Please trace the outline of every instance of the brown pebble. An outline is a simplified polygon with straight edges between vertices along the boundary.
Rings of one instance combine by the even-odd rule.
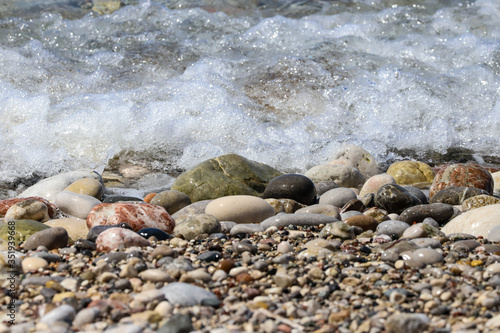
[[[254,281],[254,279],[247,273],[239,273],[235,278],[237,282],[242,283],[248,283]]]
[[[226,272],[227,274],[235,265],[235,263],[233,259],[225,259],[220,261],[217,268],[222,270]]]

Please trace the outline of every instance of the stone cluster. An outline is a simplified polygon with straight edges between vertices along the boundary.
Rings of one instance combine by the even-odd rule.
[[[9,328],[7,319],[0,323],[0,332],[193,332],[391,332],[494,332],[500,330],[500,200],[497,181],[498,169],[487,169],[475,164],[450,164],[432,168],[421,161],[400,161],[389,166],[385,174],[367,150],[351,145],[339,151],[330,163],[313,167],[303,174],[286,174],[266,165],[232,154],[211,159],[180,175],[169,190],[139,198],[110,195],[102,176],[92,171],[77,171],[50,177],[32,186],[16,197],[0,201],[0,275],[15,275],[15,294],[9,293],[10,281],[3,278],[0,315],[5,317],[8,304],[16,304],[16,325]]]

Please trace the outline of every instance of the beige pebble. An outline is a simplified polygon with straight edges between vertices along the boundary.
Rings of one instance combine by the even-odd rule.
[[[95,179],[91,178],[83,178],[74,182],[66,187],[63,191],[69,191],[74,193],[86,195],[91,196],[97,199],[101,199],[104,191],[104,186],[100,182]]]
[[[246,195],[236,195],[232,196],[227,196],[215,199],[208,204],[205,210],[205,213],[215,216],[220,221],[231,221],[242,224],[249,223],[259,223],[266,219],[275,215],[273,207],[266,201],[258,197]]]
[[[25,258],[22,262],[22,268],[24,273],[39,271],[37,270],[42,269],[48,267],[48,263],[45,259],[37,257],[27,257],[29,258]]]

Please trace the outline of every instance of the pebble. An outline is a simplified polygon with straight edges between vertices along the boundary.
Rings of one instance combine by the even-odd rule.
[[[348,202],[353,199],[357,199],[357,195],[352,189],[343,187],[339,187],[330,190],[321,195],[319,199],[319,204],[328,205],[334,206],[340,208],[344,206]]]
[[[213,200],[201,200],[203,201],[198,201],[191,204],[187,206],[172,214],[172,217],[177,224],[182,222],[185,219],[193,215],[198,214],[204,214],[205,212],[206,206]]]
[[[174,314],[169,318],[165,324],[158,329],[157,333],[186,333],[194,331],[191,318],[189,315],[183,314]]]
[[[175,226],[173,232],[176,237],[182,236],[185,240],[190,240],[202,235],[208,235],[221,232],[221,226],[218,219],[214,216],[209,214],[198,214],[190,217],[184,220],[180,223]]]
[[[49,264],[45,259],[37,257],[27,257],[29,258],[25,258],[22,262],[22,269],[24,273],[27,273],[37,271],[40,269],[44,269],[48,267]]]
[[[347,239],[352,239],[355,237],[354,230],[351,226],[343,222],[334,222],[332,223],[328,223],[321,231],[319,235],[319,237],[324,238],[326,238],[330,236],[334,238]]]
[[[486,190],[487,194],[493,194],[494,182],[490,173],[482,167],[478,165],[470,163],[465,164],[459,163],[445,166],[438,171],[435,176],[432,184],[429,190],[429,194],[431,198],[438,192],[443,189],[450,186],[469,187]]]
[[[490,242],[500,242],[500,225],[492,228],[488,231],[487,238]]]
[[[294,212],[297,214],[306,213],[321,214],[333,217],[337,219],[340,219],[340,212],[339,208],[328,204],[315,204],[300,209]]]
[[[93,323],[98,317],[99,313],[100,313],[99,309],[95,307],[90,307],[92,308],[85,308],[80,310],[76,315],[73,321],[72,325],[76,328],[81,329],[87,324]]]
[[[144,280],[156,283],[157,282],[172,282],[173,278],[166,272],[159,269],[148,269],[139,273],[139,277]]]
[[[156,205],[137,203],[102,203],[93,208],[88,215],[87,220],[87,225],[90,230],[93,226],[104,225],[114,225],[125,222],[129,224],[135,232],[147,227],[157,228],[171,234],[175,226],[175,223],[173,219],[164,208]]]
[[[233,196],[229,196],[218,198],[212,201],[206,206],[205,213],[215,216],[220,221],[232,221],[238,223],[258,223],[270,217],[275,215],[273,207],[265,200],[254,196],[246,195],[235,195]]]
[[[366,181],[360,191],[359,197],[363,197],[370,193],[376,194],[379,189],[384,185],[389,184],[396,184],[396,181],[393,176],[390,175],[386,173],[382,173],[384,174],[378,174],[371,177]]]
[[[356,226],[362,228],[364,232],[365,231],[371,230],[373,231],[377,230],[378,225],[378,221],[371,217],[363,214],[355,216],[353,216],[348,218],[344,220],[345,223],[351,226]]]
[[[61,227],[55,227],[36,232],[27,239],[23,246],[24,250],[32,250],[36,249],[40,246],[43,246],[50,250],[61,248],[67,246],[69,238],[67,231]]]
[[[5,216],[5,221],[14,220],[32,220],[44,222],[50,219],[47,205],[40,201],[35,199],[27,199],[22,201],[21,201],[14,204],[6,211]]]
[[[63,191],[68,191],[73,192],[78,194],[87,195],[95,198],[99,200],[101,199],[104,193],[104,188],[103,184],[99,181],[93,178],[83,178],[74,182],[66,187]]]
[[[279,199],[283,198],[288,199],[292,199],[298,202],[306,205],[310,205],[315,203],[317,199],[317,193],[316,188],[311,179],[303,175],[297,174],[284,174],[272,179],[267,186],[263,194],[262,198],[272,198]]]
[[[172,238],[172,236],[162,230],[161,230],[157,228],[144,228],[136,232],[145,239],[149,239],[151,237],[155,237],[156,239],[160,241],[167,240]]]
[[[466,212],[454,218],[445,225],[442,230],[445,234],[462,233],[470,234],[476,236],[488,237],[490,230],[500,225],[500,204],[493,205],[489,205]]]
[[[429,327],[430,321],[428,317],[424,314],[420,313],[413,314],[405,313],[395,313],[388,317],[385,325],[385,329],[390,333],[399,333],[403,332],[408,333],[420,333],[425,331]]]
[[[350,166],[338,164],[324,164],[315,166],[308,170],[304,175],[310,179],[315,183],[323,181],[334,181],[337,185],[341,187],[351,188],[357,188],[362,186],[365,180],[363,176],[357,168]]]
[[[262,226],[259,224],[235,224],[230,230],[230,235],[247,234],[252,234],[260,232],[264,231],[263,230]]]
[[[469,187],[465,187],[449,186],[439,191],[433,196],[429,200],[430,203],[444,203],[452,205],[462,205],[464,201],[475,196],[479,195],[488,194],[485,190],[476,188]]]
[[[151,199],[150,204],[158,205],[162,207],[171,215],[190,205],[192,203],[190,198],[184,193],[179,191],[173,190],[167,190],[169,191],[164,191],[157,194]]]
[[[402,236],[406,229],[407,229],[411,226],[409,224],[401,221],[395,220],[388,220],[390,221],[385,221],[378,224],[377,226],[376,233],[379,234],[395,235],[398,238]]]
[[[387,211],[389,213],[393,213],[400,214],[406,209],[413,206],[418,205],[423,203],[419,199],[403,187],[399,185],[391,184],[386,184],[381,187],[376,194],[374,202],[376,206]]]
[[[478,195],[467,199],[462,202],[462,211],[467,211],[488,205],[495,204],[499,204],[500,202],[500,198],[495,197],[493,196],[482,194],[483,195]]]
[[[422,183],[432,183],[435,175],[433,169],[427,164],[422,162],[416,161],[410,161],[399,161],[394,163],[390,165],[386,172],[390,175],[394,177],[398,185],[408,185]]]
[[[269,203],[273,208],[275,214],[284,213],[290,214],[293,213],[302,208],[307,207],[307,206],[296,201],[292,199],[283,199],[285,198],[277,199],[268,198],[264,200]]]
[[[360,172],[365,178],[369,178],[374,175],[382,173],[379,165],[375,158],[365,149],[356,145],[350,144],[346,144],[337,151],[334,156],[335,160],[330,162],[336,164],[343,164],[351,166],[357,168]]]
[[[317,194],[319,196],[332,189],[335,188],[340,187],[333,181],[320,181],[315,183]]]
[[[452,205],[441,203],[433,203],[435,204],[418,205],[408,208],[401,213],[398,219],[409,224],[422,222],[427,218],[432,218],[441,225],[444,225],[454,214],[454,209]]]
[[[89,230],[86,223],[86,220],[82,219],[70,218],[63,218],[59,219],[53,219],[46,222],[44,224],[53,228],[58,227],[64,228],[68,234],[69,238],[75,241],[79,239],[86,239],[88,234]]]
[[[63,304],[47,313],[40,318],[40,322],[48,325],[52,325],[57,322],[61,321],[63,322],[72,323],[76,315],[76,311],[71,305]]]
[[[86,219],[90,212],[93,208],[101,203],[101,201],[92,196],[83,194],[76,193],[69,191],[65,190],[58,193],[55,197],[54,203],[65,213],[76,218],[82,219]]]
[[[433,249],[429,248],[423,248],[416,250],[411,254],[410,259],[420,262],[426,265],[438,263],[443,261],[443,255],[439,252]]]
[[[141,247],[148,246],[152,246],[149,242],[139,235],[133,231],[123,228],[110,228],[100,233],[96,240],[96,246],[98,252],[109,252],[119,248],[121,250],[130,247],[137,246]]]
[[[271,227],[283,227],[291,225],[296,226],[315,226],[334,222],[339,221],[333,217],[320,214],[313,214],[310,213],[306,214],[281,214],[268,218],[260,223],[264,231],[265,230]]]
[[[293,251],[293,247],[289,242],[285,241],[284,241],[280,243],[279,243],[276,250],[277,253],[281,253],[283,254],[288,253]]]
[[[161,289],[164,294],[166,299],[172,304],[177,304],[184,307],[204,304],[216,307],[220,306],[220,302],[216,295],[210,291],[191,284],[180,282],[174,282],[170,283]]]

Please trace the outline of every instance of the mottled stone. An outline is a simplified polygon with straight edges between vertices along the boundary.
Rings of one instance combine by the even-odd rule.
[[[104,185],[99,181],[93,178],[83,178],[74,182],[65,188],[64,191],[68,191],[79,194],[86,195],[93,197],[99,200],[101,199],[104,193]]]
[[[454,218],[445,225],[442,230],[445,234],[462,233],[473,235],[477,237],[480,236],[487,237],[490,231],[494,228],[500,225],[500,204],[493,205],[489,205],[466,212]]]
[[[355,192],[349,188],[339,187],[326,192],[321,196],[319,200],[319,204],[328,204],[336,207],[341,208],[348,202],[353,199],[357,199],[357,196]]]
[[[86,220],[82,219],[70,218],[64,218],[60,219],[55,219],[45,222],[44,224],[51,227],[60,227],[64,228],[67,232],[70,239],[75,240],[80,239],[86,239],[88,234],[89,230],[86,223]]]
[[[312,180],[305,176],[298,174],[284,174],[272,179],[267,186],[263,194],[262,198],[287,199],[292,199],[298,202],[307,205],[315,204],[317,195],[316,188]]]
[[[405,230],[402,236],[402,238],[414,239],[416,238],[433,237],[444,238],[446,235],[441,231],[439,229],[432,226],[428,224],[420,223],[418,223],[413,225]]]
[[[393,177],[398,185],[409,185],[421,183],[432,183],[434,176],[434,172],[430,166],[424,163],[416,161],[399,161],[392,164],[391,165],[386,172]]]
[[[174,235],[184,237],[184,239],[189,240],[193,239],[201,235],[206,234],[208,235],[221,232],[221,226],[217,218],[212,215],[208,214],[198,214],[190,217],[185,220],[179,224],[174,228]]]
[[[341,214],[342,214],[349,211],[353,211],[364,212],[366,209],[366,207],[362,201],[358,199],[350,199],[340,210]]]
[[[369,178],[377,174],[381,174],[381,170],[376,160],[368,151],[361,147],[351,144],[347,144],[337,151],[333,157],[334,161],[330,162],[336,164],[336,161],[343,162],[347,165],[357,168],[360,172],[365,178]]]
[[[489,205],[495,204],[499,204],[500,202],[500,198],[495,197],[488,195],[482,194],[484,195],[478,195],[467,199],[462,202],[462,210],[463,212],[478,208]]]
[[[317,225],[330,223],[338,221],[337,219],[333,217],[320,214],[279,214],[279,215],[271,217],[261,222],[260,224],[264,230],[270,227],[274,226],[279,228],[291,225],[298,226],[317,226]]]
[[[95,242],[98,236],[104,231],[108,229],[117,227],[124,228],[131,230],[133,230],[129,224],[125,223],[120,223],[116,225],[99,225],[91,228],[88,233],[87,236],[87,240],[94,242]]]
[[[320,231],[319,237],[326,238],[330,236],[334,238],[349,239],[354,239],[355,235],[353,227],[343,222],[338,221],[338,222],[329,223]]]
[[[64,190],[68,186],[78,180],[84,178],[91,178],[96,180],[102,183],[102,178],[97,172],[89,170],[79,170],[61,174],[44,179],[40,181],[34,185],[30,187],[17,196],[20,198],[25,198],[33,196],[41,197],[51,202],[53,202],[56,194]]]
[[[452,205],[441,203],[433,203],[435,204],[418,205],[408,208],[401,213],[398,220],[411,224],[421,222],[426,218],[430,217],[440,224],[444,224],[450,220],[454,214],[454,210]]]
[[[373,207],[364,211],[363,214],[371,217],[378,221],[379,223],[390,219],[388,215],[387,211],[384,210],[377,207]]]
[[[362,186],[365,180],[363,176],[357,168],[345,165],[326,164],[316,166],[308,170],[305,174],[305,176],[311,179],[314,183],[318,183],[322,181],[333,181],[341,187],[351,188],[349,187],[357,188]]]
[[[32,220],[44,222],[49,220],[48,208],[47,205],[40,201],[35,199],[26,199],[14,204],[9,208],[5,214],[5,220]]]
[[[317,204],[309,206],[300,209],[295,212],[295,214],[320,214],[329,216],[337,219],[340,220],[340,212],[339,208],[328,204]]]
[[[172,190],[176,190],[187,194],[193,202],[210,199],[214,199],[225,196],[240,195],[246,195],[261,196],[269,182],[274,178],[282,174],[281,172],[265,164],[249,160],[241,156],[234,154],[227,154],[211,159],[205,161],[201,163],[177,177],[171,188]]]
[[[479,165],[471,164],[463,164],[452,164],[442,168],[437,172],[434,180],[429,190],[429,195],[431,199],[436,193],[445,188],[450,186],[465,187],[472,187],[485,190],[489,195],[493,194],[494,182],[490,173]]]
[[[0,200],[0,217],[5,217],[6,212],[8,211],[10,207],[21,202],[29,199],[33,199],[41,202],[46,205],[48,215],[52,218],[56,215],[57,211],[57,207],[44,198],[34,196],[32,197],[17,198],[2,200]]]
[[[404,231],[410,227],[410,225],[404,222],[396,220],[390,220],[379,223],[376,230],[377,234],[386,234],[391,236],[395,235],[397,239],[403,235]]]
[[[184,193],[179,191],[171,190],[161,192],[156,195],[151,199],[150,204],[153,204],[161,206],[166,209],[167,212],[172,215],[185,207],[189,206],[191,203],[191,199]]]
[[[267,202],[273,207],[275,214],[281,213],[285,213],[289,214],[294,213],[294,212],[307,206],[296,201],[292,199],[271,199],[269,198],[264,200]]]
[[[436,193],[429,201],[431,203],[444,203],[452,205],[460,205],[467,199],[478,195],[489,194],[484,190],[480,189],[471,187],[462,187],[450,186]]]
[[[128,223],[135,232],[146,227],[157,228],[166,232],[167,233],[171,233],[175,226],[175,222],[163,207],[155,205],[135,203],[136,204],[126,203],[117,203],[111,204],[103,203],[94,207],[88,215],[87,220],[87,225],[89,229],[98,225],[115,225],[124,222]]]
[[[20,242],[24,242],[32,235],[42,230],[49,229],[50,227],[40,222],[31,220],[16,220],[14,221],[10,221],[4,225],[0,226],[0,237],[7,242],[9,241],[9,236],[12,231],[12,227],[14,227],[14,242],[17,247]]]
[[[371,177],[366,181],[361,189],[359,196],[362,197],[370,193],[376,194],[379,189],[384,185],[389,184],[396,184],[396,182],[394,178],[386,173],[382,173],[384,174],[378,174]]]
[[[214,200],[208,204],[205,210],[205,213],[215,216],[220,221],[232,221],[238,223],[258,223],[270,217],[275,215],[273,207],[265,200],[257,197],[245,195],[236,195],[232,196],[228,196],[219,198]]]
[[[363,214],[362,215],[352,216],[343,221],[347,224],[351,226],[356,226],[361,228],[365,231],[370,230],[376,231],[378,225],[378,221],[371,217],[370,217]]]
[[[151,245],[148,241],[139,235],[135,232],[124,228],[114,227],[115,228],[110,228],[100,233],[96,240],[97,251],[102,252],[108,252],[112,251],[116,249],[122,250],[129,247],[136,246],[142,247]]]
[[[32,250],[36,249],[40,246],[44,246],[49,250],[65,247],[68,245],[68,241],[69,239],[67,231],[63,228],[59,227],[50,228],[43,230],[37,232],[31,235],[25,242],[23,246],[25,250]]]
[[[422,204],[420,200],[401,186],[392,184],[386,184],[380,188],[376,195],[375,201],[376,206],[385,210],[389,213],[394,213],[399,214],[408,208],[417,205]]]
[[[172,304],[177,304],[185,307],[199,305],[210,305],[216,307],[220,306],[220,302],[216,295],[212,293],[212,292],[191,284],[179,282],[170,283],[161,289],[165,295],[165,298]]]
[[[193,215],[200,214],[204,214],[205,212],[206,206],[213,200],[202,200],[204,201],[199,201],[191,204],[181,209],[172,215],[172,217],[175,221],[177,225],[187,218]]]
[[[65,213],[71,216],[82,219],[86,219],[88,215],[93,208],[101,203],[99,200],[92,196],[76,193],[69,191],[64,190],[58,193],[55,197],[54,201],[58,208]]]

